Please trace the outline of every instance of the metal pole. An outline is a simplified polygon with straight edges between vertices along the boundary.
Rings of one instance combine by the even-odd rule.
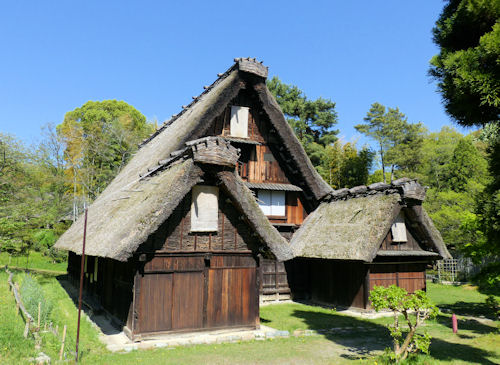
[[[83,285],[84,271],[85,249],[86,238],[87,218],[87,213],[89,209],[85,208],[84,215],[84,226],[83,241],[81,261],[80,284],[79,292],[78,313],[77,333],[76,338],[76,354],[75,361],[78,362],[78,350],[79,345],[80,323],[81,314],[82,296]]]

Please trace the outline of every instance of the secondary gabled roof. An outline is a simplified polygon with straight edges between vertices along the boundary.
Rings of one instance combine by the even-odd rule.
[[[89,207],[88,214],[86,253],[93,256],[107,257],[125,262],[171,214],[191,188],[201,180],[204,174],[205,166],[213,165],[221,166],[231,170],[217,173],[222,189],[227,191],[234,203],[262,241],[280,261],[292,258],[292,254],[289,244],[269,222],[258,206],[252,193],[234,171],[234,166],[239,156],[236,149],[222,139],[215,136],[185,143],[186,148],[172,158],[161,162],[157,169],[152,170],[142,178],[136,179],[122,188],[104,193]],[[83,217],[80,217],[58,240],[55,247],[81,254],[83,231]]]
[[[419,234],[420,241],[428,246],[431,251],[430,257],[434,251],[440,256],[446,258],[450,257],[442,238],[425,211],[420,204],[425,196],[425,189],[415,181],[406,179],[396,180],[390,185],[381,183],[334,191],[331,195],[331,200],[323,203],[313,212],[309,215],[290,241],[295,256],[301,257],[352,260],[371,262],[376,256],[382,242],[404,204],[408,219],[415,224],[415,228]],[[408,253],[403,252],[400,256]]]

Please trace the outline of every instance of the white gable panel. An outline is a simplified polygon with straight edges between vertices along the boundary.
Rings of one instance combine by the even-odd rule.
[[[391,229],[393,240],[393,242],[407,242],[407,239],[405,221],[404,216],[400,213],[392,225]]]
[[[230,135],[234,137],[247,138],[248,136],[248,126],[249,108],[240,106],[232,106],[231,108],[230,131]]]
[[[191,232],[213,232],[218,230],[218,187],[210,186],[198,185],[193,187],[192,192],[191,217]]]

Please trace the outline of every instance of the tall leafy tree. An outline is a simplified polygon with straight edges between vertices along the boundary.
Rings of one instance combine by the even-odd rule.
[[[422,146],[425,129],[421,123],[417,123],[413,124],[409,123],[405,115],[400,112],[398,108],[387,108],[383,105],[379,103],[373,103],[364,120],[366,123],[355,125],[356,130],[375,140],[377,144],[377,151],[380,157],[382,170],[382,176],[385,183],[386,181],[386,167],[390,167],[392,180],[395,168],[406,169],[411,171],[415,170],[419,163],[419,151]]]
[[[313,100],[308,99],[304,93],[296,86],[283,83],[276,76],[267,82],[267,86],[276,99],[282,110],[288,122],[303,145],[305,150],[314,166],[320,166],[325,147],[335,142],[337,139],[338,130],[334,129],[338,121],[335,109],[335,103],[328,99],[320,98]]]
[[[116,174],[126,163],[136,149],[138,143],[154,129],[153,125],[147,122],[145,117],[132,106],[123,101],[112,100],[90,101],[72,111],[65,114],[64,121],[56,128],[65,145],[64,155],[68,166],[67,172],[68,178],[72,183],[74,196],[85,196],[92,200],[99,194]]]
[[[467,191],[469,182],[472,181],[483,186],[486,184],[488,179],[487,162],[485,158],[473,144],[470,138],[463,138],[457,144],[450,162],[447,166],[447,171],[446,171],[448,187],[456,191]]]
[[[363,185],[367,184],[369,174],[373,161],[374,153],[365,146],[359,151],[355,143],[348,142],[343,144],[340,140],[336,140],[333,144],[326,146],[324,155],[321,164],[318,168],[321,176],[335,189],[353,187],[359,185]]]
[[[447,189],[449,185],[447,181],[449,169],[448,165],[451,161],[457,145],[464,137],[460,132],[448,126],[444,126],[439,132],[433,132],[425,136],[420,153],[421,157],[421,162],[417,169],[416,177],[418,177],[421,183],[439,191]]]
[[[499,120],[500,106],[500,65],[499,61],[500,53],[500,0],[450,0],[445,6],[433,30],[433,40],[440,49],[440,53],[431,59],[430,73],[438,82],[438,88],[442,95],[446,111],[462,125],[471,125]]]
[[[44,138],[40,145],[29,148],[12,136],[0,135],[0,153],[2,157],[0,179],[0,250],[15,254],[22,253],[31,248],[47,250],[51,247],[64,224],[60,224],[59,220],[68,207],[67,201],[64,191],[64,177],[62,171],[62,166],[57,166],[55,159],[48,149],[48,140]],[[38,246],[43,243],[43,247]]]
[[[461,125],[472,126],[472,125],[483,126],[488,123],[498,126],[500,119],[500,50],[500,0],[448,0],[433,30],[435,41],[441,52],[431,60],[430,75],[437,79],[447,113]],[[489,168],[492,179],[476,202],[477,226],[484,234],[487,244],[481,244],[476,248],[484,257],[484,247],[488,248],[490,256],[497,257],[500,250],[500,161],[500,138],[495,137],[488,140]],[[500,265],[490,272],[492,282],[496,282],[497,289],[500,289]],[[474,243],[470,243],[469,254],[474,257]],[[493,134],[498,135],[498,129],[493,127]]]

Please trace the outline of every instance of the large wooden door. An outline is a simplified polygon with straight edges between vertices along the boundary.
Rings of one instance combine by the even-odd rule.
[[[255,260],[249,255],[220,255],[209,258],[177,257],[154,258],[145,271],[140,280],[139,296],[137,304],[138,314],[138,326],[135,334],[195,329],[247,326],[255,326],[258,322],[259,315],[258,300],[258,289]]]
[[[256,261],[250,256],[216,256],[211,259],[210,267],[208,271],[207,294],[206,319],[205,327],[210,328],[243,326],[255,326],[258,322],[259,315],[258,306],[258,291],[256,269]]]

